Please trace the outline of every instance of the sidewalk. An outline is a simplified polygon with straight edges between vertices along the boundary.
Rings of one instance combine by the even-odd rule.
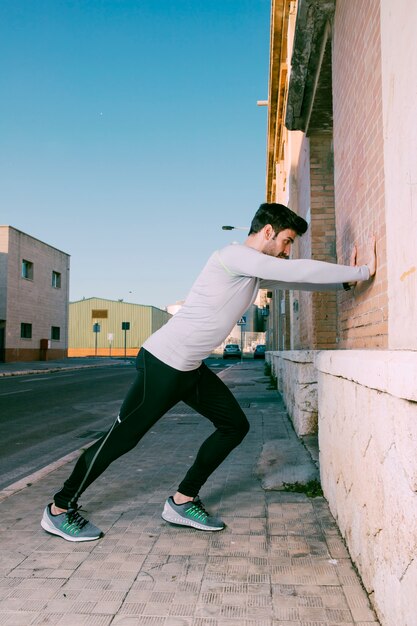
[[[273,467],[273,460],[261,453],[265,443],[282,442],[293,452],[292,467],[297,467],[297,457],[305,455],[305,448],[296,438],[277,392],[270,389],[263,362],[248,362],[230,367],[220,374],[237,396],[251,423],[251,431],[243,442],[211,477],[200,496],[208,509],[226,520],[227,528],[223,532],[209,533],[168,525],[160,517],[165,498],[176,490],[177,483],[191,462],[199,444],[211,431],[211,425],[183,404],[177,405],[147,435],[137,448],[114,463],[85,493],[82,502],[89,518],[107,533],[97,542],[71,543],[45,533],[39,524],[43,508],[68,474],[72,463],[47,473],[36,482],[0,502],[0,624],[29,624],[120,626],[377,626],[377,622],[324,498],[309,499],[303,494],[265,490],[260,483],[268,483],[268,462]],[[273,469],[275,482],[278,468]]]
[[[134,359],[130,359],[103,357],[85,357],[83,358],[68,358],[59,360],[43,361],[22,362],[0,363],[0,377],[43,373],[46,371],[53,372],[65,369],[81,369],[87,367],[100,367],[106,365],[111,365],[126,364]]]

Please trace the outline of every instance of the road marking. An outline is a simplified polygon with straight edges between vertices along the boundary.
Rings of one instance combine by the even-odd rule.
[[[46,380],[50,380],[48,381],[54,380],[51,376],[45,377],[36,376],[35,378],[25,379],[27,380],[22,380],[16,381],[20,384],[25,384],[25,383],[34,381],[35,382]],[[75,375],[73,374],[61,374],[60,373],[59,378],[69,377],[73,377]]]
[[[75,374],[59,374],[59,378],[70,377],[74,377]]]
[[[33,389],[26,389],[24,390],[14,391],[10,392],[0,393],[0,396],[4,396],[11,395],[15,394],[24,393],[31,391]]]

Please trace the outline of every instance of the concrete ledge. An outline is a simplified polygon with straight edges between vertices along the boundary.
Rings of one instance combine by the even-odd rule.
[[[417,401],[417,351],[386,351],[351,350],[347,351],[318,351],[315,358],[315,365],[320,372],[350,380],[366,387],[380,391],[396,397],[415,402]]]

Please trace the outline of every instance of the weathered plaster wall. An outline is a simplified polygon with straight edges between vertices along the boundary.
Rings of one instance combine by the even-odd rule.
[[[323,490],[368,592],[372,595],[373,602],[383,626],[416,626],[417,546],[417,353],[393,351],[323,351],[317,354],[319,419],[320,470]]]
[[[417,102],[417,50],[416,45],[417,3],[406,0],[384,0],[381,4],[381,39],[384,149],[388,274],[389,320],[389,349],[417,349],[417,248],[416,244],[417,224],[417,128],[416,120]]]

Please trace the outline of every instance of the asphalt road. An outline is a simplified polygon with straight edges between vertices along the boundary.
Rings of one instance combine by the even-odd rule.
[[[123,364],[96,368],[0,378],[0,490],[61,458],[71,452],[81,448],[97,438],[110,427],[117,415],[122,401],[135,375],[134,365]],[[216,372],[234,363],[230,361],[226,363],[219,359],[209,359],[207,362]]]

